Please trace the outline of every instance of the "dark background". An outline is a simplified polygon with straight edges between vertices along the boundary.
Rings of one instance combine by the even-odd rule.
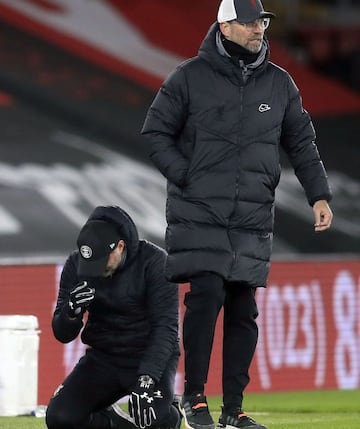
[[[143,84],[128,74],[91,60],[45,37],[34,27],[29,28],[23,21],[12,19],[0,11],[0,130],[0,256],[2,263],[17,260],[61,261],[75,245],[77,232],[93,208],[100,203],[121,205],[135,220],[142,236],[163,245],[164,231],[165,181],[148,161],[147,150],[139,134],[147,110],[156,92],[157,86]],[[293,67],[299,87],[305,91],[304,104],[312,115],[318,138],[317,144],[328,172],[334,196],[331,206],[334,212],[333,229],[322,234],[314,234],[312,211],[285,158],[281,159],[284,169],[277,195],[274,258],[319,257],[328,258],[360,254],[360,163],[359,137],[360,133],[359,56],[359,4],[349,1],[304,1],[298,2],[264,1],[265,8],[278,14],[268,34],[277,64]],[[158,1],[151,5],[157,7],[154,19],[163,20],[164,28],[145,19],[147,2],[136,1],[132,3],[111,1],[113,7],[119,8],[129,20],[138,19],[135,23],[152,41],[184,58],[195,53],[215,14],[217,2]],[[193,7],[192,18],[188,17],[189,4]],[[319,90],[318,82],[324,82],[324,89]]]

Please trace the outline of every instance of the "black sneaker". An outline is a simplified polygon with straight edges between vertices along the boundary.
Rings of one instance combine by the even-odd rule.
[[[219,429],[223,428],[230,429],[268,429],[268,427],[262,424],[258,423],[253,419],[246,414],[243,410],[239,409],[234,412],[235,413],[229,414],[225,413],[223,409],[221,416],[220,415],[219,422],[217,426]]]
[[[183,415],[186,428],[191,429],[215,429],[214,422],[210,414],[206,398],[202,393],[191,395],[184,395],[181,401],[180,406],[180,411]]]

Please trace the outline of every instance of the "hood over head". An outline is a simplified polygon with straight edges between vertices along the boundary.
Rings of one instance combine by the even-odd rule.
[[[108,260],[109,255],[115,248],[119,240],[124,240],[126,247],[126,259],[125,264],[128,264],[135,256],[137,252],[139,243],[138,231],[135,224],[129,215],[124,210],[117,206],[97,206],[90,215],[87,221],[80,231],[77,241],[79,252],[78,274],[82,276],[86,275],[91,276],[96,276],[101,275],[105,268]]]

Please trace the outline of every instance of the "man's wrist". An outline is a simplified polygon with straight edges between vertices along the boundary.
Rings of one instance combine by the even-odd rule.
[[[146,388],[150,388],[150,387],[155,385],[155,382],[153,378],[149,375],[144,374],[139,376],[138,381],[140,385],[140,387]]]

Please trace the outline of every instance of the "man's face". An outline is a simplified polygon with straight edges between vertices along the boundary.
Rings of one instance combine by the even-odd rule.
[[[258,53],[261,49],[265,31],[266,27],[264,24],[264,19],[260,19],[253,22],[245,24],[242,24],[236,21],[232,21],[220,24],[220,28],[225,38],[241,46],[249,51],[253,53]]]
[[[122,259],[123,254],[125,246],[125,242],[121,239],[118,243],[117,247],[109,254],[108,262],[105,270],[103,274],[103,277],[110,277],[115,271],[118,267]]]

